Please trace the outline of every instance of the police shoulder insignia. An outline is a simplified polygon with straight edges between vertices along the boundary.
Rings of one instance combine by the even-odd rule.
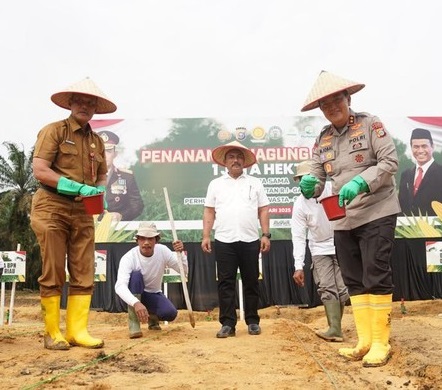
[[[371,126],[373,130],[380,129],[378,128],[383,128],[383,123],[381,122],[373,122]]]
[[[373,122],[371,126],[371,129],[376,132],[376,136],[379,138],[381,138],[385,136],[386,134],[386,132],[382,123],[383,122]]]
[[[381,138],[385,136],[386,134],[386,133],[383,129],[381,130],[376,131],[376,134],[378,138]]]

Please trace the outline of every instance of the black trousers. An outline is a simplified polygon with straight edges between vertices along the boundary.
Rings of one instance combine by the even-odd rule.
[[[221,324],[235,327],[237,322],[236,305],[236,291],[237,271],[239,267],[243,288],[245,324],[259,324],[258,306],[259,298],[259,286],[258,282],[259,274],[259,263],[260,241],[258,240],[248,243],[239,241],[232,243],[225,243],[215,240],[214,248],[217,266],[218,286],[218,292],[220,313],[219,320]]]
[[[393,287],[391,264],[391,260],[397,215],[393,214],[373,221],[351,230],[335,230],[334,235],[337,256],[343,279],[348,288],[349,296],[364,294],[386,295],[392,293]]]

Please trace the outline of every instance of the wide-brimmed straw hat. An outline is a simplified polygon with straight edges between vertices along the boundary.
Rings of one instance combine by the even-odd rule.
[[[366,85],[357,82],[345,79],[326,71],[321,71],[306,100],[305,100],[303,108],[301,110],[302,112],[311,110],[319,107],[319,100],[334,94],[346,90],[351,95],[361,90]]]
[[[252,151],[238,142],[239,141],[234,141],[224,145],[220,146],[216,148],[212,151],[212,159],[218,164],[222,166],[226,166],[225,161],[225,157],[228,152],[235,149],[242,151],[244,155],[245,159],[244,168],[250,167],[256,163],[256,157]]]
[[[53,94],[51,97],[52,102],[61,107],[66,109],[70,109],[69,103],[71,96],[75,93],[89,95],[97,98],[97,105],[96,114],[102,114],[115,112],[117,108],[115,104],[109,100],[109,99],[98,87],[90,78],[85,78],[85,79],[74,84],[70,86],[59,92]]]
[[[150,222],[141,222],[139,225],[138,232],[137,230],[136,236],[139,236],[149,238],[160,236],[160,232],[158,231],[156,226],[154,223]]]
[[[311,169],[311,160],[306,160],[301,162],[300,162],[296,168],[296,173],[293,177],[294,180],[298,179],[302,176],[310,173]]]

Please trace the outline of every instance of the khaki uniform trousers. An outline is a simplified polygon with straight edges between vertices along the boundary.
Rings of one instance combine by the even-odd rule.
[[[36,235],[40,247],[42,259],[42,273],[38,280],[40,287],[40,297],[48,297],[62,294],[62,288],[66,280],[65,264],[67,260],[67,267],[69,274],[69,295],[92,295],[93,289],[95,266],[95,242],[94,221],[92,216],[86,214],[82,201],[75,201],[73,197],[65,197],[41,188],[34,194],[31,213],[31,226]]]

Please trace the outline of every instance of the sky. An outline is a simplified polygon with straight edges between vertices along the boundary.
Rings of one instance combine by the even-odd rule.
[[[381,116],[442,116],[440,42],[442,35],[440,19],[442,3],[432,0],[244,0],[82,0],[71,2],[56,0],[17,0],[0,2],[0,67],[1,141],[15,142],[28,151],[34,144],[38,131],[46,124],[67,117],[69,113],[50,102],[50,95],[89,76],[119,108],[114,114],[96,115],[93,119],[124,118],[128,120],[201,117],[281,117],[301,115],[300,109],[320,71],[326,70],[346,78],[367,84],[365,88],[352,98],[352,106],[357,111],[366,111]],[[305,115],[321,115],[317,109]],[[4,154],[4,147],[0,145],[0,154]]]

